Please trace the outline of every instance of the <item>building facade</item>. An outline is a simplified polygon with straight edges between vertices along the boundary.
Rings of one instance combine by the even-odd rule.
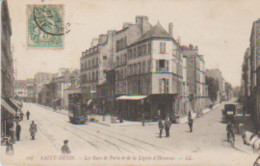
[[[13,121],[19,108],[13,99],[15,97],[14,94],[14,78],[13,59],[11,49],[11,36],[12,34],[11,21],[9,13],[8,5],[7,0],[3,0],[1,4],[1,58],[1,137],[10,135],[10,129],[13,125]]]
[[[248,52],[249,52],[250,56],[249,61],[250,61],[247,67],[250,68],[246,71],[250,70],[250,74],[248,74],[250,78],[250,79],[246,82],[250,84],[250,100],[248,105],[252,106],[247,108],[253,111],[251,111],[251,112],[254,123],[257,130],[260,130],[260,101],[259,103],[260,93],[259,73],[260,67],[260,19],[254,21],[252,27],[250,38],[250,48]],[[248,61],[244,61],[245,64]],[[244,84],[246,83],[245,81]]]
[[[82,56],[80,60],[81,65],[80,70],[80,81],[81,91],[84,99],[83,102],[88,105],[92,102],[93,102],[97,103],[95,105],[97,106],[99,102],[103,103],[103,99],[99,96],[97,94],[97,87],[100,85],[104,84],[106,80],[106,71],[110,70],[113,66],[113,59],[114,43],[114,39],[115,31],[111,30],[104,34],[100,35],[98,39],[92,42],[91,48],[82,53]]]
[[[51,74],[49,73],[43,72],[39,72],[35,74],[34,77],[34,102],[38,103],[38,95],[42,88],[44,84],[45,84],[51,81]]]
[[[217,98],[216,102],[219,103],[226,100],[226,94],[225,85],[225,81],[222,75],[222,72],[218,69],[207,69],[206,72],[206,76],[209,77],[210,77],[218,81],[218,91]]]
[[[197,113],[201,113],[199,112],[204,109],[209,105],[208,98],[207,86],[205,80],[205,62],[203,56],[204,55],[199,55],[198,50],[198,48],[193,46],[194,45],[189,45],[189,47],[185,46],[182,47],[186,65],[185,68],[186,78],[187,85],[189,89],[189,94],[188,94],[190,102],[191,102],[192,110]]]

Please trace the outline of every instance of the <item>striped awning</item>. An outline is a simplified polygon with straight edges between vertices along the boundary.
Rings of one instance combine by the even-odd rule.
[[[119,97],[118,96],[117,100],[141,100],[147,97],[148,96],[140,95],[124,95]]]
[[[1,106],[5,108],[7,111],[13,115],[17,114],[16,113],[15,109],[13,109],[2,97],[1,102]]]

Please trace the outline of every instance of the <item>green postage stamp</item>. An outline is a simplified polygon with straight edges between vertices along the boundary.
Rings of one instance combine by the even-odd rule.
[[[28,33],[27,38],[28,36],[28,40],[27,44],[28,48],[63,48],[64,46],[64,27],[63,29],[64,23],[64,5],[46,5],[41,4],[37,5],[27,5],[27,14],[28,24],[27,22],[28,28],[27,26]]]

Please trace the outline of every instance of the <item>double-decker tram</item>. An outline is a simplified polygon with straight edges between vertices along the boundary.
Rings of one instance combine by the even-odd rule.
[[[78,124],[84,124],[86,121],[87,114],[85,110],[83,108],[83,101],[82,94],[80,93],[72,93],[74,94],[69,94],[69,119],[71,123]]]

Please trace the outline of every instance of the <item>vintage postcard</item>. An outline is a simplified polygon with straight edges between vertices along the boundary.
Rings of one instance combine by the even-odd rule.
[[[256,0],[229,0],[223,1],[213,0],[98,0],[1,0],[1,6],[1,156],[1,165],[34,166],[104,166],[108,165],[119,166],[232,166],[260,166],[260,18],[260,2]]]

